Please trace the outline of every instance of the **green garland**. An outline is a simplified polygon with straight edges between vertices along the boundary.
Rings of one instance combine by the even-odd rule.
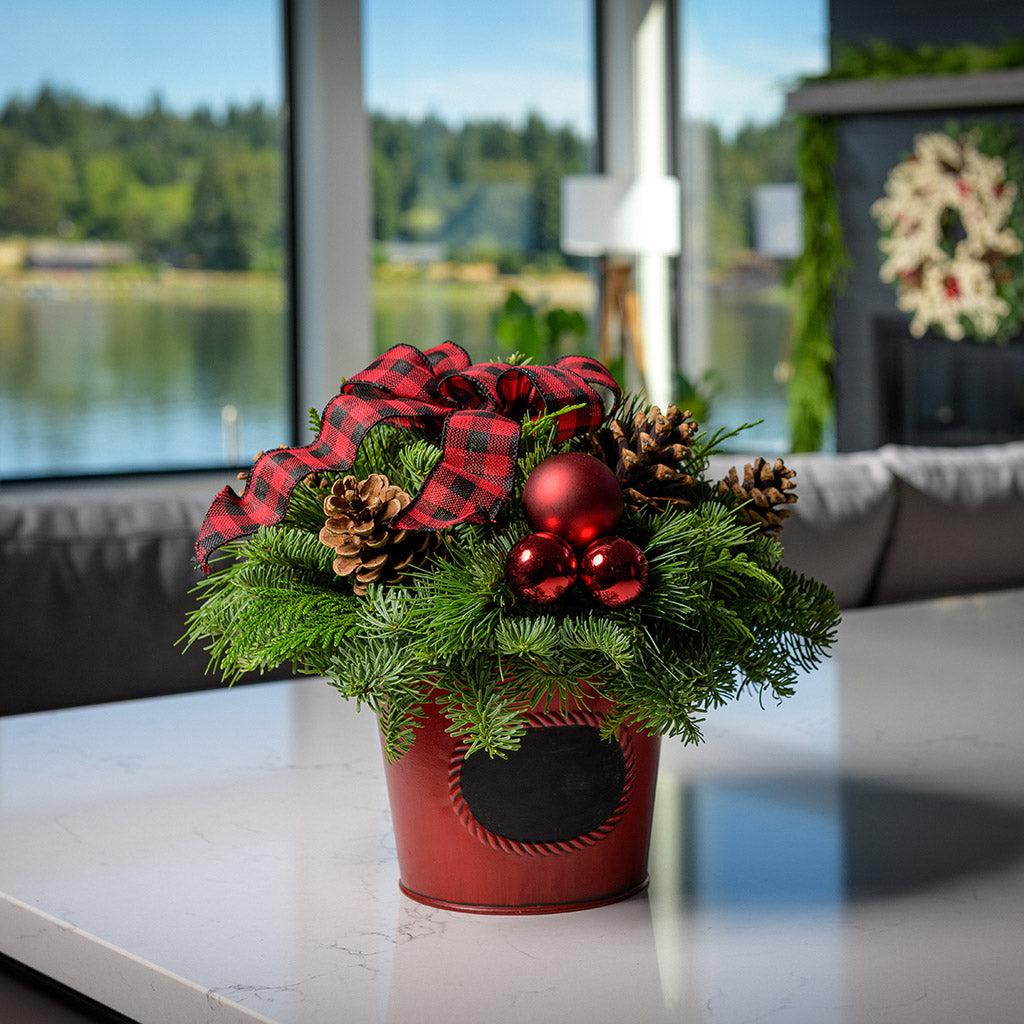
[[[388,586],[371,585],[362,598],[331,570],[333,551],[318,540],[332,478],[314,475],[295,489],[284,521],[219,549],[211,560],[212,572],[197,587],[200,605],[188,618],[185,642],[205,644],[213,669],[232,681],[246,672],[291,663],[295,672],[324,676],[343,694],[377,713],[388,757],[395,760],[411,747],[422,706],[435,698],[445,710],[453,733],[470,737],[470,749],[497,755],[516,748],[525,730],[525,713],[540,700],[560,704],[571,696],[587,707],[589,680],[618,707],[604,729],[611,736],[626,720],[654,732],[698,742],[705,714],[750,689],[781,699],[791,694],[800,672],[816,665],[834,640],[839,613],[831,590],[780,565],[780,544],[745,522],[734,497],[703,481],[710,455],[729,434],[699,435],[679,468],[692,476],[691,505],[658,512],[650,506],[626,512],[615,533],[642,547],[650,567],[648,587],[635,603],[616,610],[598,606],[578,587],[548,606],[518,599],[505,580],[505,559],[514,543],[531,532],[521,507],[522,486],[531,470],[552,452],[585,447],[586,436],[556,447],[547,417],[524,424],[515,491],[491,526],[461,524],[442,531],[442,545],[421,565]],[[411,495],[440,455],[436,436],[380,425],[365,439],[352,472],[360,478],[382,472]],[[634,399],[624,406],[629,415],[642,407]],[[606,424],[597,433],[611,440]]]
[[[798,178],[803,189],[805,251],[795,262],[789,278],[795,287],[793,374],[789,386],[789,415],[793,451],[811,451],[820,449],[825,430],[834,415],[834,388],[832,374],[835,358],[832,330],[833,301],[837,290],[841,288],[848,259],[842,240],[834,175],[836,120],[830,116],[798,116]],[[1024,40],[1013,40],[998,48],[966,44],[947,47],[923,46],[911,52],[879,41],[861,48],[845,47],[838,52],[828,73],[803,79],[800,84],[861,78],[881,79],[924,74],[961,74],[1024,66]]]
[[[832,372],[835,356],[832,329],[833,295],[842,283],[842,276],[849,262],[843,238],[833,171],[835,159],[835,121],[831,119],[800,116],[798,123],[797,171],[803,194],[803,248],[789,270],[789,283],[795,290],[793,370],[789,385],[789,420],[792,450],[796,452],[820,450],[825,427],[834,414],[834,385]]]

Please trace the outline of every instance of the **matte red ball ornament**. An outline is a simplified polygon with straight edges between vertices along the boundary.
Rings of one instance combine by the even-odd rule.
[[[550,457],[539,464],[528,477],[523,489],[522,502],[527,519],[534,530],[554,534],[567,540],[573,548],[582,549],[596,539],[613,532],[622,516],[623,498],[620,485],[611,469],[599,459],[584,453],[562,453]]]
[[[627,605],[636,600],[646,589],[649,572],[647,560],[640,548],[623,537],[601,537],[588,547],[580,561],[579,577],[584,586],[599,603],[607,607],[616,608]]]
[[[532,534],[522,539],[513,546],[506,560],[505,573],[506,579],[513,592],[521,598],[540,604],[546,604],[555,600],[574,584],[576,577],[577,563],[575,554],[569,544],[559,536],[542,532]]]

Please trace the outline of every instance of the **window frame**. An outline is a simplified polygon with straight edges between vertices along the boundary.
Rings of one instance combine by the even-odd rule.
[[[369,118],[364,108],[362,0],[280,0],[281,42],[283,49],[283,182],[285,233],[286,349],[290,434],[283,442],[299,445],[308,435],[308,409],[321,409],[352,369],[369,364],[375,356],[372,307],[372,252]],[[597,152],[600,169],[610,172],[635,168],[637,104],[634,88],[638,59],[632,33],[652,7],[664,7],[669,31],[656,60],[665,83],[667,122],[653,130],[665,132],[666,173],[676,173],[676,136],[670,121],[678,112],[676,20],[679,0],[593,0]],[[668,274],[658,276],[652,288],[662,294],[644,296],[644,282],[640,282],[641,301],[671,315],[667,348],[648,384],[658,391],[671,375],[662,368],[677,365],[679,273],[674,258]],[[95,480],[220,471],[234,467],[198,466],[192,470],[175,468],[45,477],[4,481],[8,484],[65,479]]]

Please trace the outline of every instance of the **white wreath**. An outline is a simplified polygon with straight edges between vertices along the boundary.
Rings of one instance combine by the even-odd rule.
[[[885,234],[879,244],[885,256],[879,278],[896,286],[898,307],[914,316],[909,331],[918,338],[933,324],[952,340],[960,340],[965,336],[964,319],[979,339],[993,338],[1012,308],[998,293],[993,266],[1024,249],[1020,238],[1007,224],[1019,189],[1015,183],[1006,180],[1005,160],[979,152],[974,135],[958,138],[936,132],[916,136],[913,155],[892,169],[885,184],[885,196],[874,203],[870,210]]]

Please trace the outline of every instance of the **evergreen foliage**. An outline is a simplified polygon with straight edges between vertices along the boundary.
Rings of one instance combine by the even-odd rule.
[[[452,733],[469,736],[470,749],[499,756],[516,748],[525,730],[525,713],[538,703],[558,706],[570,695],[586,704],[591,684],[618,707],[604,727],[611,736],[624,721],[691,743],[700,741],[704,716],[750,688],[779,700],[791,694],[800,673],[815,666],[834,640],[839,613],[830,590],[781,566],[779,544],[742,522],[733,499],[702,478],[710,455],[728,434],[700,435],[680,467],[695,478],[690,508],[627,510],[616,532],[642,547],[651,569],[647,589],[635,603],[615,610],[600,606],[579,586],[549,606],[519,600],[505,581],[505,559],[513,544],[531,531],[521,510],[520,491],[531,468],[556,451],[582,447],[585,437],[555,447],[549,416],[524,424],[516,491],[492,525],[458,524],[443,532],[441,546],[427,561],[387,587],[371,585],[363,598],[331,570],[331,550],[319,542],[323,502],[334,479],[328,475],[312,475],[296,488],[285,520],[215,552],[211,573],[197,587],[200,603],[188,619],[186,642],[206,644],[212,668],[231,681],[250,669],[265,670],[290,663],[296,672],[326,676],[341,693],[378,715],[388,758],[397,759],[411,746],[423,704],[434,699],[445,709]],[[354,473],[382,472],[413,493],[440,453],[436,437],[383,425],[365,438]],[[624,410],[646,408],[638,398],[625,399]]]

